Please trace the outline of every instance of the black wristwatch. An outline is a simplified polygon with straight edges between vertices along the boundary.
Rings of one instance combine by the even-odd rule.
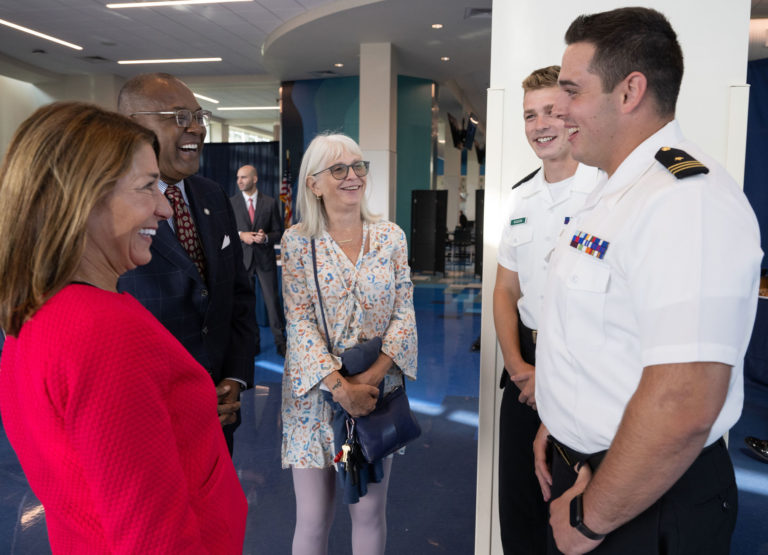
[[[580,493],[571,500],[570,507],[570,525],[578,530],[584,536],[591,540],[600,540],[604,538],[606,534],[599,534],[589,529],[583,521],[583,493]]]

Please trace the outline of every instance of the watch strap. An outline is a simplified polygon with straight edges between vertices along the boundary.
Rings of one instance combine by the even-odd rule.
[[[591,540],[602,540],[607,534],[600,534],[593,531],[583,522],[583,492],[571,499],[570,508],[570,522],[571,526],[577,529],[584,536]]]

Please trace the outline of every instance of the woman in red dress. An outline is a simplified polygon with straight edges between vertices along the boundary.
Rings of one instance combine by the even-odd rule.
[[[0,411],[5,432],[20,461],[28,481],[45,508],[49,539],[54,553],[242,553],[247,504],[228,453],[217,414],[217,395],[209,375],[167,330],[130,295],[115,292],[119,275],[151,259],[150,247],[158,222],[171,216],[170,206],[158,189],[157,142],[154,134],[124,117],[85,103],[56,103],[38,110],[18,128],[0,169],[0,322],[7,335],[0,368]]]

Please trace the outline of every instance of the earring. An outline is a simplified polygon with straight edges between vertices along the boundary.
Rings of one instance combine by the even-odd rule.
[[[316,200],[321,201],[322,197],[321,195],[316,195]]]

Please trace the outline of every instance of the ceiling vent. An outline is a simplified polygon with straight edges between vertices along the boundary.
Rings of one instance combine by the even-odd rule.
[[[113,61],[108,59],[101,56],[86,56],[79,58],[83,61],[93,64],[109,63],[113,63]]]
[[[464,14],[464,19],[477,18],[492,18],[492,8],[466,8]]]
[[[329,70],[318,70],[308,72],[312,75],[319,77],[331,77],[339,75],[337,72]]]

